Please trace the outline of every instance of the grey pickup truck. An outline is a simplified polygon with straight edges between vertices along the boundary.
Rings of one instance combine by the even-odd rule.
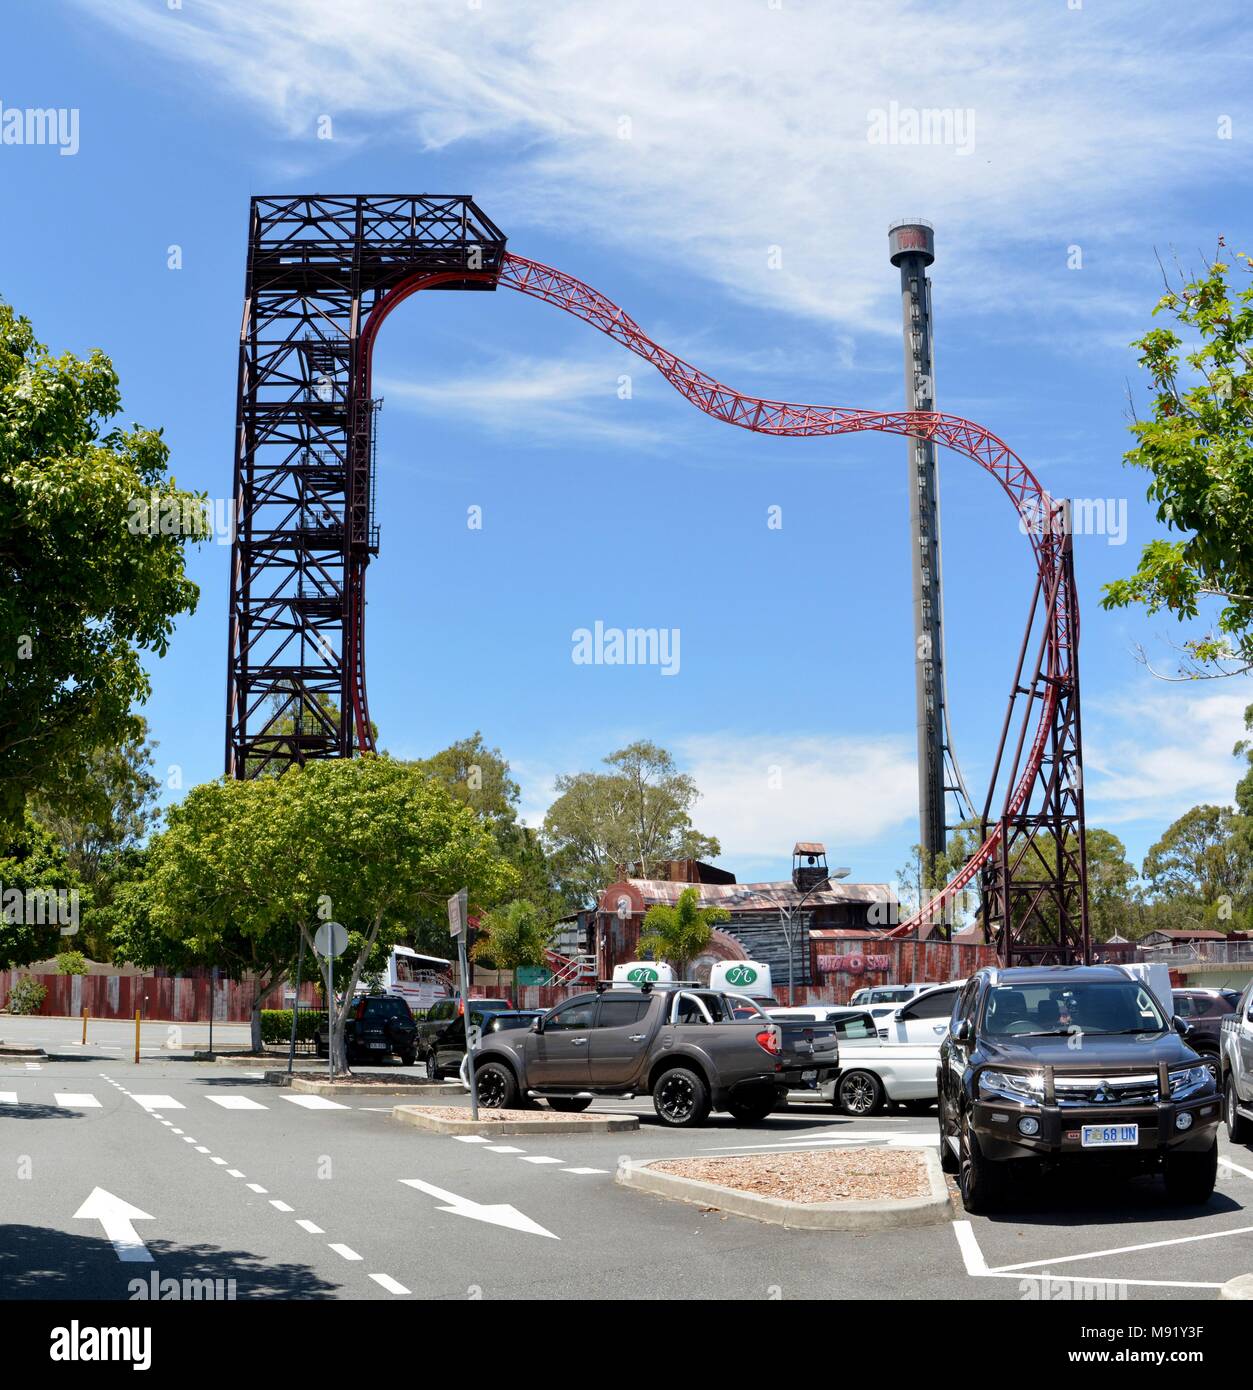
[[[838,1073],[837,1031],[833,1025],[772,1020],[744,997],[696,987],[669,984],[628,989],[599,987],[596,992],[575,996],[536,1021],[528,1031],[486,1035],[474,1056],[478,1101],[485,1108],[512,1108],[541,1097],[558,1111],[582,1111],[597,1097],[651,1095],[657,1115],[667,1126],[701,1125],[712,1110],[725,1110],[741,1121],[762,1121],[792,1089],[818,1089]]]

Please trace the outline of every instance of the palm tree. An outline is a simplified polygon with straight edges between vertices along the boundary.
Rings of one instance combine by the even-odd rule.
[[[523,966],[541,966],[546,964],[546,951],[553,934],[553,926],[546,921],[534,904],[525,899],[519,899],[500,909],[487,913],[479,922],[478,937],[470,953],[474,959],[490,961],[497,969],[511,969],[513,978],[513,999],[517,1000],[517,970]]]
[[[697,888],[689,887],[682,891],[675,906],[656,904],[649,909],[644,918],[643,929],[638,945],[639,951],[670,962],[680,979],[685,978],[689,964],[708,944],[715,924],[730,920],[732,914],[724,908],[700,908]]]

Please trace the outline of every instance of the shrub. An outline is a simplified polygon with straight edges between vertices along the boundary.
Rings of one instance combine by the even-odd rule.
[[[71,950],[59,953],[56,957],[56,969],[59,974],[75,976],[83,976],[89,973],[87,961],[82,951]]]
[[[288,1009],[261,1010],[261,1034],[263,1043],[287,1044],[291,1038],[292,1010]],[[319,1025],[325,1021],[326,1013],[316,1010],[306,1009],[299,1012],[297,1022],[297,1041],[310,1042],[314,1040]]]
[[[34,1014],[38,1012],[47,994],[47,988],[32,977],[28,976],[19,979],[11,988],[7,1005],[8,1013],[16,1015]]]

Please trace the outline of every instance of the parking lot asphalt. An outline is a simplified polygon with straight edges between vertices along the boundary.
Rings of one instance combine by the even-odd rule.
[[[156,1056],[134,1063],[92,1046],[70,1060],[0,1061],[0,1298],[127,1298],[134,1280],[159,1276],[234,1280],[237,1299],[698,1298],[1214,1298],[1222,1282],[1253,1269],[1253,1152],[1220,1141],[1219,1187],[1204,1208],[1172,1208],[1159,1180],[1114,1181],[1092,1176],[1021,1191],[1011,1209],[994,1217],[967,1218],[956,1202],[952,1224],[873,1233],[795,1232],[623,1189],[612,1181],[619,1160],[937,1142],[935,1116],[891,1112],[855,1121],[820,1105],[794,1105],[751,1127],[717,1115],[699,1130],[675,1131],[658,1123],[648,1102],[610,1101],[594,1108],[640,1115],[639,1131],[602,1135],[528,1135],[492,1143],[424,1133],[389,1118],[400,1092],[328,1101],[265,1085],[259,1068],[222,1067]]]

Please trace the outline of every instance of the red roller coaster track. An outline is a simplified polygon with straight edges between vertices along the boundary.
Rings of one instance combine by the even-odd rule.
[[[651,364],[692,404],[713,418],[756,433],[806,437],[869,431],[925,438],[972,459],[996,479],[1019,514],[1034,551],[1038,574],[1033,610],[1042,599],[1046,622],[1037,718],[1025,760],[1019,739],[1017,777],[1011,781],[999,819],[991,823],[981,845],[944,888],[888,934],[909,935],[936,922],[951,920],[959,897],[979,874],[988,872],[1005,846],[1006,826],[1020,819],[1046,767],[1063,692],[1077,685],[1078,606],[1070,568],[1065,504],[1054,500],[1015,452],[991,431],[968,419],[941,413],[888,412],[764,399],[728,387],[656,343],[623,310],[594,288],[560,270],[505,252],[498,277],[484,272],[480,278],[555,306],[593,326]],[[398,304],[420,290],[474,277],[463,271],[416,275],[380,297],[363,328],[360,340],[360,368],[365,396],[369,396],[373,344],[383,321]],[[359,747],[372,748],[362,652],[364,573],[354,587],[354,706]],[[1065,774],[1076,782],[1077,762]],[[1086,919],[1086,882],[1082,887]]]
[[[575,277],[507,252],[505,235],[467,195],[309,195],[253,198],[240,348],[227,682],[226,766],[229,776],[250,777],[317,757],[344,756],[373,747],[364,664],[365,571],[379,541],[374,521],[372,355],[379,328],[393,309],[418,290],[515,290],[583,319],[652,365],[693,405],[716,419],[754,432],[807,437],[869,431],[921,438],[965,455],[995,477],[1015,509],[1037,564],[1035,586],[983,812],[981,845],[949,883],[894,931],[902,936],[945,928],[975,877],[980,880],[984,926],[995,935],[1003,958],[1061,962],[1089,958],[1078,666],[1078,610],[1067,504],[1053,499],[1004,441],[974,422],[942,413],[889,412],[768,400],[733,390],[658,345],[618,306]]]

